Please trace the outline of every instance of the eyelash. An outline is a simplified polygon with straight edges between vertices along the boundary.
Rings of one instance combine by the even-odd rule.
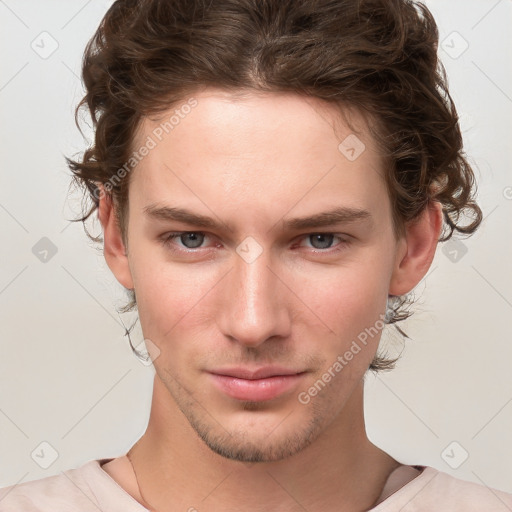
[[[208,234],[200,231],[182,231],[178,232],[166,233],[161,239],[162,244],[167,248],[168,248],[175,252],[181,252],[186,254],[195,253],[200,249],[204,249],[204,247],[190,248],[183,248],[175,249],[172,245],[172,241],[186,234],[196,234],[208,237]],[[332,235],[341,241],[335,246],[324,249],[319,249],[311,248],[314,254],[333,254],[340,251],[350,244],[350,241],[334,233],[326,232],[314,232],[303,235],[302,238],[308,238],[315,235]]]

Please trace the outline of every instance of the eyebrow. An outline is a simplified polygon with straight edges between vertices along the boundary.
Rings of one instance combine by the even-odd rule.
[[[286,219],[281,219],[282,228],[292,230],[310,229],[330,226],[335,224],[350,223],[366,221],[373,224],[373,217],[369,211],[361,208],[347,207],[338,207],[331,210],[321,212],[308,216]],[[184,208],[171,207],[166,206],[149,205],[142,210],[150,217],[158,220],[169,221],[177,221],[203,228],[210,229],[220,229],[223,227],[233,232],[232,226],[204,215],[198,214]]]

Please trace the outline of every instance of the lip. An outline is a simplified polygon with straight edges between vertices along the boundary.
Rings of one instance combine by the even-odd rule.
[[[226,368],[208,372],[211,376],[213,382],[219,390],[231,397],[238,400],[253,401],[257,402],[262,401],[271,400],[296,387],[306,372],[289,369],[281,367],[270,366],[256,369],[240,368]]]
[[[208,373],[234,377],[241,379],[253,380],[276,376],[282,376],[295,375],[304,372],[302,371],[274,365],[275,366],[268,366],[256,368],[240,367],[229,367],[213,370]]]

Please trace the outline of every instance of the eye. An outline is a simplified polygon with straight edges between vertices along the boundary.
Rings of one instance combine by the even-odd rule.
[[[304,240],[311,242],[311,247],[320,251],[321,252],[327,252],[326,249],[339,248],[349,244],[348,240],[341,237],[332,233],[313,233],[305,236]],[[338,238],[339,243],[332,245]]]
[[[318,233],[320,234],[315,234],[309,235],[307,239],[311,241],[314,248],[319,249],[325,249],[330,248],[331,244],[332,244],[334,239],[334,235],[330,234],[322,233]]]
[[[163,242],[166,245],[171,245],[171,241],[172,242],[177,239],[182,244],[184,248],[189,249],[194,249],[199,248],[204,241],[206,237],[205,233],[199,232],[177,232],[168,234],[164,237]]]
[[[193,231],[187,232],[182,231],[164,234],[160,239],[163,245],[173,251],[193,252],[197,249],[207,249],[208,245],[202,245],[210,238],[206,233]],[[349,241],[333,233],[313,233],[302,236],[298,246],[314,249],[314,252],[330,254],[342,249],[349,244]],[[309,244],[304,244],[305,241],[309,241]],[[337,239],[339,242],[335,243]]]

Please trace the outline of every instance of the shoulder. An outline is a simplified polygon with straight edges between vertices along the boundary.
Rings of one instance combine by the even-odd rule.
[[[137,512],[145,510],[117,485],[115,481],[101,468],[100,464],[108,459],[98,459],[89,461],[78,468],[64,471],[59,474],[32,481],[20,483],[0,489],[0,512],[72,512],[76,511],[85,512],[102,510],[131,512],[133,510]]]
[[[403,487],[374,509],[371,512],[391,512],[397,510],[404,512],[491,512],[512,512],[512,494],[479,484],[457,478],[428,466],[420,466],[421,474]]]
[[[91,461],[77,469],[65,471],[60,474],[13,485],[0,489],[0,512],[7,512],[23,510],[25,512],[37,512],[49,510],[52,506],[55,509],[70,510],[65,508],[66,504],[73,503],[82,506],[86,505],[87,498],[80,490],[83,486],[88,467],[95,461]],[[88,502],[89,508],[92,503]]]

